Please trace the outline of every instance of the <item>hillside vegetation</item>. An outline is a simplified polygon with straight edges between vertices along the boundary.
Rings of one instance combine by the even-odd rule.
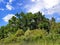
[[[1,26],[0,29],[0,45],[60,45],[60,23],[59,22],[55,22],[55,20],[53,16],[51,19],[50,21],[49,19],[45,17],[46,16],[41,14],[43,13],[39,12],[33,14],[30,12],[31,13],[26,13],[20,12],[22,13],[16,13],[15,16],[14,16],[11,18],[6,26]]]

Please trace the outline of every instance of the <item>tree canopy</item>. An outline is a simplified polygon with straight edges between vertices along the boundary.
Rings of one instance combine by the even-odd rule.
[[[16,13],[15,16],[14,16],[11,18],[6,26],[1,26],[0,29],[0,39],[6,38],[10,36],[10,34],[21,35],[19,36],[24,35],[24,32],[25,34],[27,30],[37,30],[37,29],[40,30],[45,30],[49,35],[51,33],[60,34],[60,23],[56,23],[54,18],[52,16],[52,19],[50,21],[49,19],[45,17],[46,16],[41,14],[43,13],[39,12],[32,14],[31,12],[27,13],[22,12],[20,13]],[[41,31],[43,32],[45,31]],[[40,31],[38,31],[38,32],[39,32]]]

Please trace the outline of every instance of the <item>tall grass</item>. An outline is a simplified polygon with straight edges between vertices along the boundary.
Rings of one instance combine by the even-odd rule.
[[[0,43],[0,45],[60,45],[60,40],[59,39],[54,41],[55,40],[51,40],[39,39],[40,40],[32,41],[24,41],[18,42],[14,43],[16,42],[10,43]]]
[[[0,45],[60,45],[60,33],[59,35],[54,33],[49,33],[49,34],[45,32],[47,31],[43,30],[30,30],[32,31],[28,30],[23,34],[25,35],[20,35],[24,33],[19,32],[21,33],[18,33],[19,31],[15,34],[10,34],[10,36],[1,40],[0,43]]]

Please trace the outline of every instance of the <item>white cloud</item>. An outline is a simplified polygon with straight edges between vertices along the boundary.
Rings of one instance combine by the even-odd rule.
[[[46,14],[51,14],[56,13],[60,14],[60,5],[57,5],[51,8],[46,11]]]
[[[31,0],[33,2],[36,0]]]
[[[6,8],[9,10],[13,10],[14,9],[11,5],[7,3]]]
[[[15,8],[11,5],[14,0],[9,0],[9,2],[7,2],[6,7],[8,10],[13,10]]]
[[[45,5],[45,8],[51,8],[56,5],[58,4],[59,0],[43,0]]]
[[[40,1],[38,0],[30,0],[33,2]]]
[[[37,4],[33,6],[27,11],[29,12],[33,12],[34,13],[39,11],[44,7],[40,4]],[[40,5],[42,6],[39,6]]]
[[[13,14],[9,14],[4,17],[3,18],[4,21],[7,22],[13,17],[11,16],[16,16]]]
[[[40,11],[45,14],[51,14],[56,13],[60,13],[60,8],[59,10],[60,6],[59,4],[60,2],[59,0],[31,0],[32,2],[36,2],[30,5],[29,3],[29,10],[27,6],[26,10],[27,8],[27,12],[31,12],[34,13]],[[26,5],[25,6],[26,8]],[[45,11],[45,9],[46,9],[46,10]]]
[[[42,10],[44,7],[42,2],[38,2],[40,3],[30,4],[32,5],[28,5],[24,6],[27,8],[25,9],[29,8],[27,12],[30,12],[35,13]]]

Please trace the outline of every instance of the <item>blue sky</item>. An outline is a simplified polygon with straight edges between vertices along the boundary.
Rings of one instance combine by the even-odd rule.
[[[52,18],[50,17],[54,17],[56,20],[56,22],[60,22],[60,1],[58,0],[0,0],[0,26],[6,25],[7,24],[9,19],[11,19],[12,15],[13,17],[15,13],[16,15],[17,11],[19,14],[21,11],[26,12],[30,12],[35,13],[39,11],[43,13],[42,14],[46,15],[44,16],[50,19]]]

